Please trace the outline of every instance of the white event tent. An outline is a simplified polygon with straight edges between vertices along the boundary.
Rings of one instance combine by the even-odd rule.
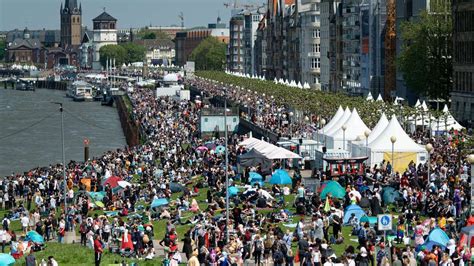
[[[451,130],[462,130],[464,127],[458,123],[454,117],[451,114],[447,105],[445,104],[444,108],[443,109],[444,116],[440,117],[439,119],[435,119],[431,121],[431,127],[433,134],[437,131],[439,132],[443,132]]]
[[[355,107],[346,122],[342,124],[340,128],[335,128],[335,131],[330,130],[332,131],[328,134],[329,140],[330,138],[329,142],[333,141],[333,149],[349,150],[348,141],[354,141],[358,138],[360,139],[364,136],[364,132],[369,129],[362,120],[359,115]],[[346,128],[344,131],[342,128],[344,125]]]
[[[324,134],[326,132],[341,118],[344,113],[344,111],[342,107],[340,105],[337,111],[333,117],[320,131],[320,132]]]
[[[395,116],[393,116],[386,127],[368,146],[370,154],[370,165],[372,166],[376,164],[380,165],[383,160],[388,161],[392,161],[392,144],[391,140],[392,136],[396,137],[396,140],[393,146],[394,158],[392,164],[396,171],[404,171],[408,165],[410,161],[412,161],[417,164],[426,162],[427,153],[424,147],[418,144],[409,137],[400,125]]]
[[[376,125],[372,130],[367,138],[365,136],[360,138],[360,141],[352,142],[351,141],[351,146],[352,156],[356,157],[359,156],[365,156],[367,152],[367,148],[366,146],[373,141],[382,133],[389,123],[389,122],[385,114],[386,113],[382,113],[381,117]]]
[[[371,93],[372,92],[369,92],[366,98],[367,101],[373,101],[374,99]]]
[[[253,149],[257,150],[261,154],[268,159],[302,159],[299,155],[288,150],[284,148],[276,146],[272,144],[265,141],[256,139],[256,138],[251,137],[239,143],[240,146],[244,146],[249,151]]]
[[[341,128],[343,124],[344,125],[348,120],[351,115],[351,112],[347,106],[343,114],[332,126],[326,130],[326,128],[324,134],[327,138],[326,144],[328,149],[333,149],[334,145],[332,138],[329,137]]]

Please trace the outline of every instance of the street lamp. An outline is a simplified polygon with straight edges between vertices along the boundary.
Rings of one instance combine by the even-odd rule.
[[[430,158],[431,152],[433,149],[433,147],[431,143],[427,143],[425,147],[428,154],[428,158],[427,162],[428,164],[427,171],[427,175],[429,181],[430,178],[430,169],[431,165]]]
[[[471,165],[471,198],[474,193],[474,154],[471,154],[467,156],[467,160]],[[473,208],[474,206],[471,202],[471,213],[473,212]]]
[[[395,171],[394,166],[395,166],[394,161],[394,145],[397,139],[395,136],[391,136],[390,140],[392,144],[392,173],[396,172]]]
[[[368,136],[369,136],[371,132],[370,130],[366,130],[364,133],[364,135],[366,138],[366,156],[368,156]]]
[[[345,132],[347,128],[347,127],[344,123],[344,126],[343,124],[341,128],[343,131],[343,150],[345,150]]]
[[[288,119],[289,117],[290,129],[290,136],[289,134],[290,138],[291,138],[293,134],[292,129],[292,118],[294,114],[293,112],[290,112],[289,115]]]
[[[326,123],[326,121],[323,117],[323,119],[321,119],[320,124],[321,122],[321,127],[323,132],[324,140],[324,148],[326,145],[326,137],[324,133],[324,127]]]
[[[64,213],[67,218],[67,182],[66,173],[65,154],[65,150],[64,131],[64,116],[63,103],[57,102],[52,102],[60,106],[59,110],[61,114],[61,131],[62,149],[62,153],[63,169],[64,189]]]

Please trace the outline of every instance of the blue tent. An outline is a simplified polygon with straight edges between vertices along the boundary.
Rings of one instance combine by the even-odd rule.
[[[263,185],[263,177],[259,174],[255,172],[250,172],[249,174],[251,186],[252,185],[256,184],[254,183],[259,183],[262,187]]]
[[[8,266],[13,265],[15,264],[15,260],[14,257],[9,254],[1,253],[0,254],[0,266]]]
[[[274,184],[280,184],[284,185],[287,184],[292,184],[292,180],[288,173],[285,170],[279,169],[274,172],[269,181],[269,183]]]
[[[239,190],[238,188],[234,186],[231,186],[228,188],[229,194],[230,197],[235,196],[237,195]]]
[[[151,204],[151,208],[160,207],[168,204],[169,203],[167,199],[165,198],[161,198],[157,199],[154,199],[152,203]]]
[[[35,231],[29,231],[26,235],[25,239],[26,241],[30,241],[36,243],[43,244],[44,242],[44,238],[39,234]]]
[[[441,229],[440,228],[436,228],[432,230],[428,236],[428,237],[427,241],[429,242],[430,241],[438,243],[438,245],[442,245],[442,246],[446,247],[449,240],[449,238],[447,234]]]
[[[359,222],[362,217],[367,215],[363,209],[359,206],[355,204],[354,204],[347,206],[344,212],[343,223],[348,225],[350,217],[351,217],[353,213]]]

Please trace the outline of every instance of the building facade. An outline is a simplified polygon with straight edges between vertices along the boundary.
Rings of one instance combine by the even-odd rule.
[[[6,53],[6,61],[8,62],[26,64],[43,64],[46,60],[45,56],[46,52],[41,43],[39,39],[32,38],[29,31],[26,27],[23,32],[23,36],[20,38],[16,38],[11,42],[7,42]]]
[[[255,42],[257,38],[257,30],[261,19],[263,15],[258,13],[258,10],[251,11],[244,11],[243,14],[244,21],[243,34],[243,43],[242,41],[244,53],[243,62],[244,73],[251,75],[255,75],[257,68],[255,58],[256,60],[255,53]]]
[[[82,32],[82,6],[77,4],[77,0],[66,0],[64,7],[61,2],[60,18],[61,16],[61,47],[74,46],[78,46],[81,44]]]
[[[106,45],[117,45],[117,29],[116,27],[117,19],[116,19],[106,12],[105,11],[91,21],[93,21],[93,33],[94,53],[92,67],[95,70],[101,70],[102,66],[100,62],[100,48]]]
[[[184,66],[189,59],[191,54],[196,47],[205,39],[209,37],[215,37],[221,42],[225,43],[229,43],[229,29],[225,28],[205,28],[201,29],[195,29],[181,32],[177,32],[174,39],[175,47],[175,65],[180,66]]]
[[[259,25],[257,29],[256,38],[254,48],[255,59],[256,69],[256,75],[260,77],[265,77],[266,75],[267,61],[266,49],[267,45],[266,40],[267,39],[266,34],[267,33],[266,28],[266,16],[265,16],[260,20]]]
[[[454,49],[453,58],[453,89],[451,95],[452,104],[451,111],[455,117],[457,119],[466,125],[472,127],[474,119],[474,2],[466,0],[453,0],[453,6],[452,10],[453,14],[453,45]]]
[[[301,83],[307,83],[314,89],[321,90],[321,54],[321,0],[301,0],[301,6],[297,6],[300,24],[301,37],[300,42],[300,56],[301,76],[300,80],[290,78],[290,80],[294,80],[301,81]]]
[[[230,20],[229,27],[229,40],[227,58],[227,67],[229,71],[235,72],[244,73],[244,30],[244,14],[239,13],[232,16]]]

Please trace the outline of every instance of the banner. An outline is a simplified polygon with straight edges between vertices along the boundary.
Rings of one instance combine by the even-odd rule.
[[[417,153],[415,152],[394,152],[393,155],[394,159],[393,157],[394,162],[392,162],[392,153],[390,152],[385,152],[384,155],[383,159],[386,161],[390,161],[395,171],[400,173],[406,170],[410,162],[413,161],[416,165],[417,159]]]

